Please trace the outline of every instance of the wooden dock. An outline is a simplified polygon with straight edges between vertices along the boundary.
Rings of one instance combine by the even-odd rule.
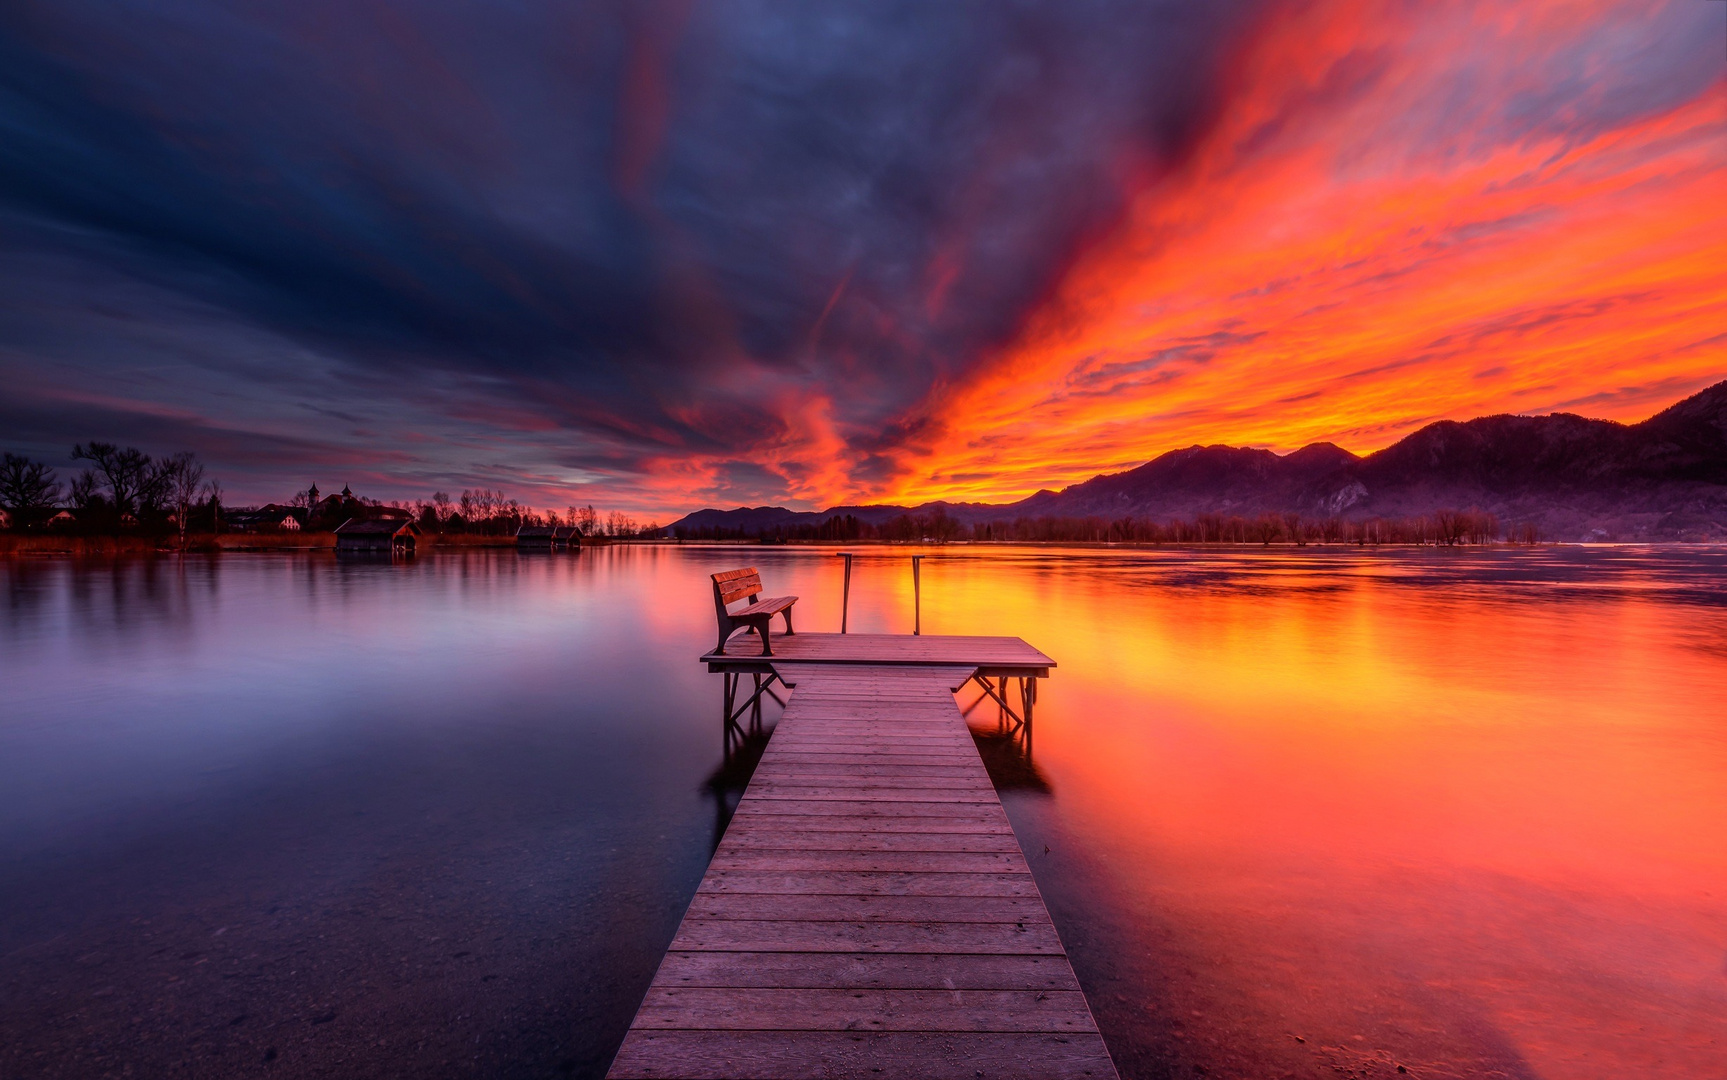
[[[979,668],[1046,675],[1053,662],[1020,640],[802,634],[774,640],[773,675],[792,688],[791,698],[608,1075],[617,1080],[800,1080],[804,1078],[1089,1078],[1115,1080],[1114,1068],[1016,838],[952,696]],[[750,657],[702,658],[726,671]]]

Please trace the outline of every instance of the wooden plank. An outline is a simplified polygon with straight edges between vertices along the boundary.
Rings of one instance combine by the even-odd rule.
[[[978,773],[961,762],[920,762],[914,766],[883,766],[874,762],[859,764],[840,764],[836,762],[805,762],[775,759],[774,776],[856,776],[860,778],[883,778],[915,776],[943,779],[975,779]]]
[[[766,844],[776,842],[775,837],[785,836],[798,846],[821,843],[823,837],[832,834],[841,842],[879,842],[886,843],[923,842],[935,844],[979,842],[986,837],[991,850],[1008,851],[1018,840],[1010,834],[1004,838],[994,823],[967,817],[949,820],[920,817],[885,817],[875,818],[843,816],[791,815],[784,818],[758,814],[742,820],[735,819],[729,829],[737,829],[739,842]]]
[[[1093,1032],[1097,1031],[1082,995],[1072,991],[997,990],[951,991],[946,990],[790,988],[695,988],[664,986],[652,988],[642,1006],[635,1026],[646,1029],[765,1031],[922,1031],[991,1032]]]
[[[971,741],[957,739],[950,734],[904,728],[857,727],[848,729],[834,728],[819,734],[807,733],[788,739],[771,751],[776,757],[793,753],[825,752],[859,756],[921,752],[935,750],[962,756],[976,745]],[[969,768],[969,758],[964,762]]]
[[[839,634],[806,632],[793,635],[773,635],[775,670],[783,666],[789,676],[786,681],[797,684],[798,664],[813,662],[820,665],[851,664],[877,666],[925,666],[1020,667],[1047,670],[1056,666],[1055,661],[1016,637],[926,635]],[[759,639],[740,636],[727,644],[727,655],[718,659],[760,657]]]
[[[686,918],[759,920],[767,910],[778,920],[835,921],[918,921],[1005,923],[1048,920],[1047,913],[1037,897],[908,896],[887,894],[811,895],[738,894],[699,891],[686,912]]]
[[[992,810],[1000,813],[1000,804],[973,804],[961,805],[911,802],[889,805],[842,798],[827,798],[800,800],[792,798],[778,798],[772,802],[750,802],[747,797],[731,819],[761,812],[776,814],[826,814],[830,816],[850,816],[854,814],[875,814],[882,817],[898,817],[916,814],[940,814],[947,817],[962,814],[987,814]],[[1007,821],[1007,814],[1002,814],[1002,821]]]
[[[971,851],[1010,852],[1018,850],[1016,839],[993,830],[929,831],[854,829],[814,829],[790,831],[777,827],[771,831],[740,829],[738,839],[750,850],[788,851],[793,850],[916,851]]]
[[[772,752],[791,752],[794,747],[827,746],[839,748],[848,753],[892,753],[904,748],[913,749],[946,748],[956,752],[972,749],[975,744],[969,737],[961,738],[958,734],[933,725],[876,724],[855,721],[851,722],[824,722],[821,731],[798,731]]]
[[[1064,955],[1051,923],[1012,924],[868,922],[817,922],[805,920],[713,920],[685,919],[674,939],[670,951],[829,952],[877,952]]]
[[[688,953],[668,953],[655,980],[656,985],[714,987],[822,988],[984,990],[1079,990],[1078,983],[1064,957],[1017,955],[850,953],[802,954],[731,952]]]
[[[915,803],[953,803],[990,804],[989,794],[981,792],[952,791],[924,786],[913,788],[884,788],[862,787],[849,791],[841,788],[800,785],[775,785],[756,793],[755,797],[763,800],[818,801],[825,799],[850,802]]]
[[[1019,853],[955,853],[842,851],[838,852],[770,852],[751,848],[717,852],[711,864],[714,869],[790,872],[809,871],[952,874],[975,873],[1030,873]]]
[[[804,1080],[885,1080],[890,1077],[915,1077],[919,1080],[1115,1080],[1115,1071],[1099,1035],[1067,1033],[777,1032],[656,1031],[632,1028],[609,1075],[616,1080]]]
[[[805,834],[826,831],[882,836],[899,832],[933,834],[1000,834],[999,823],[989,815],[968,813],[934,816],[864,815],[774,814],[760,807],[753,807],[749,815],[735,815],[727,830],[729,836],[734,830],[741,837],[765,830],[781,830]]]
[[[869,893],[888,895],[1027,896],[1039,895],[1029,874],[963,873],[944,874],[817,870],[728,870],[721,868],[711,871],[704,879],[700,889],[705,891],[817,895],[846,895]]]
[[[839,777],[829,774],[782,777],[763,784],[756,795],[766,797],[786,797],[786,793],[805,790],[820,793],[810,797],[832,797],[863,799],[885,796],[903,799],[923,797],[927,801],[948,801],[962,798],[966,801],[994,802],[994,791],[986,779],[980,782],[976,778],[952,779],[924,774],[906,776],[878,775],[860,776],[849,786]]]
[[[787,749],[775,756],[774,762],[792,760],[812,764],[903,764],[907,765],[928,764],[939,764],[946,760],[957,763],[967,761],[966,751],[956,747],[905,747],[883,748],[878,752],[846,751],[841,744],[817,745]],[[974,749],[969,752],[974,758],[977,753]]]
[[[775,639],[775,648],[834,661],[827,667],[805,661],[774,668],[796,688],[608,1075],[625,1078],[954,1077],[1115,1078],[1115,1072],[1016,838],[951,694],[969,675],[963,656],[1051,666],[1049,659],[1015,639],[907,639],[876,635],[807,635]],[[883,666],[851,666],[861,654],[894,658]]]

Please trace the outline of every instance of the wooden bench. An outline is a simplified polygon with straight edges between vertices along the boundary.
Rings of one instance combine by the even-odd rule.
[[[711,574],[720,640],[714,654],[723,656],[726,643],[732,633],[740,627],[749,627],[760,635],[764,656],[772,656],[769,638],[769,628],[773,614],[783,614],[787,635],[793,635],[791,610],[798,598],[794,596],[760,599],[762,584],[758,571],[754,567]],[[738,600],[748,598],[747,606],[735,611],[729,610],[728,605]]]

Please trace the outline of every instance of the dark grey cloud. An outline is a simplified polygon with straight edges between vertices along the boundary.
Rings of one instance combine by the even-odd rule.
[[[0,281],[7,281],[0,373],[18,382],[4,437],[44,445],[135,430],[169,450],[175,438],[224,454],[212,430],[255,430],[291,466],[300,444],[358,456],[414,442],[427,475],[463,473],[463,454],[569,479],[623,479],[679,454],[737,462],[788,433],[787,400],[823,399],[863,470],[883,470],[898,415],[1009,333],[1079,249],[1120,212],[1126,175],[1176,161],[1214,110],[1212,60],[1255,5],[1239,2],[549,4],[104,2],[7,4],[0,17]],[[112,399],[84,417],[54,393],[58,382],[89,392],[107,378]],[[726,466],[723,487],[775,484],[759,464]],[[120,424],[130,400],[142,421]]]

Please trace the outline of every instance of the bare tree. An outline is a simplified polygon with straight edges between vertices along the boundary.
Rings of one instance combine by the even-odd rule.
[[[211,517],[211,529],[213,533],[219,532],[220,517],[223,494],[223,489],[218,481],[213,479],[205,485],[206,497]]]
[[[592,536],[597,534],[599,518],[595,509],[591,504],[577,511],[578,522],[577,526],[584,536]]]
[[[1472,507],[1466,516],[1467,520],[1469,542],[1478,545],[1484,545],[1495,539],[1499,535],[1500,527],[1497,519],[1494,515]]]
[[[1469,526],[1468,515],[1452,509],[1441,509],[1434,514],[1433,523],[1437,542],[1450,546],[1455,546],[1464,538]]]
[[[447,522],[454,511],[454,507],[451,498],[447,493],[439,491],[432,494],[431,500],[436,516],[436,520],[440,527]]]
[[[99,491],[101,482],[94,470],[86,469],[73,479],[68,490],[68,497],[73,506],[81,511],[90,509],[100,496]]]
[[[162,478],[150,457],[132,446],[122,450],[114,444],[93,442],[75,445],[72,452],[73,460],[90,461],[97,482],[119,516],[135,513],[146,503],[160,497]]]
[[[614,537],[628,537],[633,536],[636,530],[635,522],[631,518],[619,511],[613,511],[608,514],[606,525],[607,535]]]
[[[205,468],[190,451],[181,451],[164,460],[159,466],[167,503],[173,509],[183,552],[187,545],[187,536],[191,511],[204,487]]]
[[[499,495],[489,489],[482,488],[463,492],[463,502],[470,507],[470,513],[466,514],[471,522],[477,522],[489,528],[492,519],[498,511],[500,499]]]
[[[16,523],[21,525],[56,504],[62,490],[53,469],[46,465],[8,452],[0,462],[0,504],[12,514]]]

